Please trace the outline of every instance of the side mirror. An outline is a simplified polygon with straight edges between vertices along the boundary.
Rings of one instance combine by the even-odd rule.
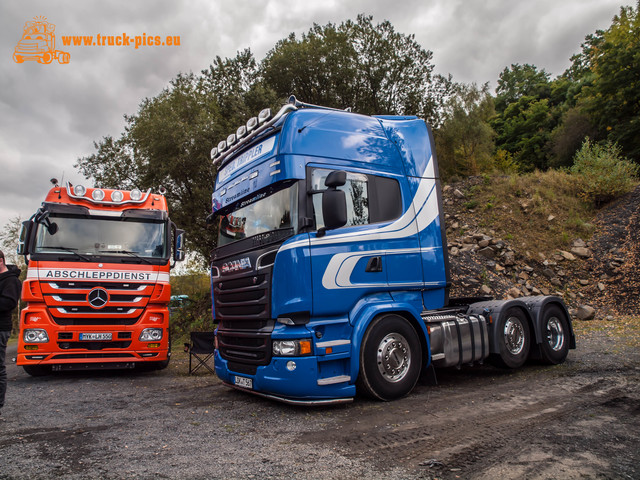
[[[28,255],[28,251],[27,244],[29,236],[31,225],[31,220],[22,222],[22,226],[20,231],[17,249],[17,255]]]
[[[185,258],[184,244],[185,236],[184,230],[176,229],[174,235],[175,242],[174,245],[174,259],[177,263],[177,261],[183,261]]]
[[[347,224],[347,205],[345,192],[336,188],[346,184],[346,171],[333,171],[326,177],[325,184],[328,188],[322,194],[322,207],[324,226],[324,230],[329,230],[339,228]]]

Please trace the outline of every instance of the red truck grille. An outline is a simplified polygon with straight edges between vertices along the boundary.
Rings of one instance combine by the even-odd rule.
[[[133,325],[139,320],[154,290],[155,284],[145,284],[126,282],[111,282],[53,281],[55,282],[41,282],[42,292],[53,321],[59,325]],[[93,305],[90,302],[90,294],[99,288],[103,301]]]

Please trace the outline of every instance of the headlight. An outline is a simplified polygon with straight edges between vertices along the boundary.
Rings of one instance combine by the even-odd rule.
[[[86,188],[82,185],[75,185],[73,188],[74,194],[81,197],[85,195],[86,191]]]
[[[162,339],[163,335],[163,330],[159,328],[146,328],[140,333],[139,341],[157,341]]]
[[[23,333],[23,339],[25,343],[45,343],[49,341],[47,332],[43,329],[26,329]]]
[[[274,340],[272,346],[273,356],[298,356],[311,355],[311,341],[307,339],[301,340]]]

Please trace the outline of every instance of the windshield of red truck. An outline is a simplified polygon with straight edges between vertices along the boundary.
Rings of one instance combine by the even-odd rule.
[[[257,200],[250,199],[244,202],[240,202],[239,207],[226,215],[221,216],[220,220],[217,246],[220,247],[227,244],[262,233],[288,228],[293,228],[297,231],[298,205],[298,186],[296,184],[264,197],[257,196]]]
[[[42,224],[38,225],[36,240],[33,253],[53,253],[63,255],[84,255],[119,256],[134,255],[139,257],[160,258],[166,258],[168,254],[166,227],[166,222],[143,220],[129,217],[125,218],[94,218],[50,215],[48,220],[58,228],[48,228]]]

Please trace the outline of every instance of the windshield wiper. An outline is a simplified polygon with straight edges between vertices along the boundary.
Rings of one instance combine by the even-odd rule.
[[[122,253],[130,255],[138,259],[147,263],[148,264],[152,265],[153,263],[147,259],[137,254],[138,252],[131,251],[127,250],[101,250],[100,253]]]
[[[75,255],[84,260],[88,262],[89,262],[93,261],[91,259],[77,252],[77,248],[73,248],[60,246],[41,246],[37,248],[43,249],[56,250],[61,250],[75,254]]]

